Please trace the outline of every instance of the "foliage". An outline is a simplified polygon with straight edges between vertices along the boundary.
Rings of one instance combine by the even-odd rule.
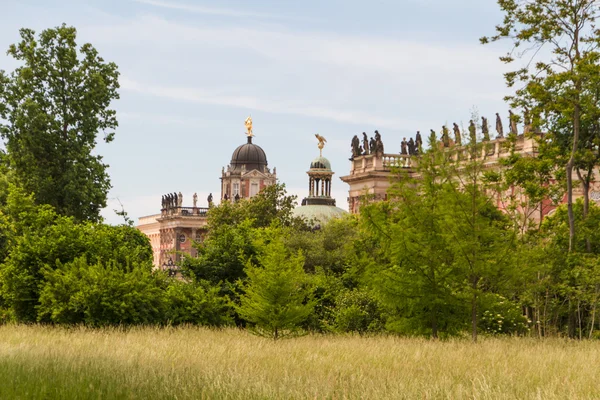
[[[246,276],[244,266],[247,259],[255,257],[257,251],[255,246],[254,239],[256,229],[252,227],[252,221],[245,220],[236,224],[225,224],[213,225],[205,241],[197,245],[198,257],[184,257],[182,267],[186,275],[192,276],[199,280],[205,280],[216,286],[219,282],[232,283]]]
[[[483,299],[483,310],[480,322],[480,327],[482,331],[491,334],[524,334],[529,332],[529,322],[522,312],[518,305],[499,295],[490,294]]]
[[[286,248],[293,252],[301,251],[305,258],[305,263],[304,267],[307,272],[313,273],[321,269],[326,273],[330,273],[339,276],[343,275],[354,262],[355,252],[355,245],[358,238],[358,222],[356,218],[352,216],[348,216],[345,218],[333,219],[322,225],[320,229],[315,230],[293,229],[291,234],[284,236]]]
[[[151,265],[152,251],[148,238],[136,229],[128,226],[113,226],[91,223],[78,224],[72,218],[57,215],[51,207],[46,205],[36,206],[31,196],[25,195],[22,190],[12,187],[9,193],[5,210],[8,226],[10,245],[5,259],[0,266],[0,294],[14,319],[21,321],[34,321],[38,320],[36,308],[41,288],[46,275],[41,271],[47,268],[54,269],[59,265],[68,263],[84,256],[90,264],[114,262],[118,265]]]
[[[284,184],[277,183],[264,188],[256,195],[249,199],[241,199],[238,201],[224,201],[219,205],[210,209],[208,217],[208,223],[209,231],[213,231],[216,228],[226,225],[234,225],[242,222],[248,220],[252,221],[252,227],[257,228],[262,228],[270,226],[276,220],[281,226],[302,226],[302,222],[297,218],[293,217],[292,212],[296,204],[296,196],[288,196]]]
[[[121,265],[113,260],[106,263],[89,264],[83,257],[63,265],[59,264],[56,269],[46,267],[42,272],[45,279],[41,285],[37,320],[65,324],[74,324],[83,323],[92,326],[142,324],[152,324],[161,322],[167,306],[164,295],[164,278],[156,274],[152,274],[148,265]]]
[[[334,313],[335,328],[339,332],[356,332],[362,334],[369,332],[379,332],[383,330],[386,321],[383,309],[376,297],[364,290],[356,289],[345,291],[339,294],[336,300],[336,305]]]
[[[211,285],[206,281],[197,282],[193,281],[189,282],[176,280],[172,280],[169,284],[165,294],[167,304],[166,319],[169,323],[174,325],[185,324],[198,324],[206,326],[222,326],[232,324],[232,309],[228,299],[220,295],[219,288]]]
[[[277,339],[297,332],[302,322],[306,320],[313,311],[314,305],[312,289],[308,277],[303,270],[304,258],[301,253],[291,254],[287,251],[277,230],[273,228],[273,237],[260,245],[260,253],[255,264],[248,260],[246,267],[247,282],[244,286],[244,292],[240,297],[240,305],[235,307],[240,316],[253,324],[257,333]]]
[[[23,64],[10,74],[0,70],[0,135],[6,140],[7,160],[18,181],[22,184],[27,193],[34,193],[36,204],[49,204],[61,215],[71,216],[77,221],[99,221],[101,209],[106,206],[106,196],[111,184],[102,157],[94,154],[97,135],[102,131],[106,142],[112,141],[117,123],[115,111],[109,108],[112,101],[119,98],[117,91],[119,87],[117,67],[114,63],[106,63],[89,42],[78,48],[76,41],[76,29],[63,25],[57,28],[44,30],[37,38],[33,30],[21,28],[21,42],[10,46],[8,54]]]
[[[589,169],[599,160],[589,152],[594,149],[598,129],[586,123],[586,119],[595,122],[600,114],[600,104],[597,96],[600,80],[600,53],[598,49],[598,31],[595,25],[599,10],[595,0],[544,0],[540,1],[498,0],[499,5],[505,16],[503,22],[496,26],[496,35],[480,39],[483,44],[507,38],[513,42],[514,49],[501,59],[505,63],[513,63],[518,59],[534,54],[523,67],[505,74],[508,87],[518,86],[513,96],[506,97],[512,105],[532,110],[534,127],[547,126],[556,136],[555,144],[560,147],[566,156],[564,165],[566,181],[570,251],[575,237],[575,218],[573,210],[573,170],[578,162],[578,174],[588,175],[582,182],[589,183]],[[587,160],[587,168],[580,168],[583,161]],[[530,46],[524,50],[519,51],[523,45]],[[590,186],[586,185],[586,197]]]

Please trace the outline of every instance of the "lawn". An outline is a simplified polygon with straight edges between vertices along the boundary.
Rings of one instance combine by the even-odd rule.
[[[552,339],[486,338],[475,344],[465,340],[435,341],[399,337],[309,336],[275,342],[234,329],[216,330],[190,327],[168,329],[148,328],[95,330],[82,328],[69,329],[34,326],[0,325],[0,399],[196,399],[200,398],[215,399],[404,399],[581,399],[600,398],[600,342]]]

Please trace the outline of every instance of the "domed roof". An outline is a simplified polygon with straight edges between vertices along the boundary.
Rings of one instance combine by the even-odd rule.
[[[310,169],[317,169],[331,171],[331,164],[329,160],[326,158],[321,156],[316,158],[311,162]]]
[[[233,153],[230,164],[233,171],[237,171],[241,169],[244,164],[247,171],[258,170],[261,172],[265,172],[265,168],[267,165],[267,158],[263,149],[259,146],[252,143],[252,137],[248,137],[248,143],[247,143],[236,148]]]
[[[312,222],[312,225],[323,224],[327,222],[333,218],[340,218],[348,212],[336,206],[326,205],[305,205],[297,207],[293,210],[293,215],[295,216],[304,218],[307,222]]]

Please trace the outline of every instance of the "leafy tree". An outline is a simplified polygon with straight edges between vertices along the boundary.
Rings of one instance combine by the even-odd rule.
[[[305,258],[305,272],[313,273],[320,269],[327,273],[331,273],[337,276],[342,276],[351,267],[354,262],[355,256],[355,245],[358,238],[358,220],[353,216],[348,216],[345,218],[333,219],[322,225],[320,229],[315,230],[293,229],[290,234],[284,237],[286,248],[292,252],[302,251]]]
[[[599,11],[596,0],[498,0],[498,4],[505,15],[503,23],[497,26],[495,36],[482,38],[480,42],[485,43],[507,38],[513,41],[514,49],[500,60],[510,64],[529,54],[534,54],[525,66],[505,75],[508,86],[513,87],[518,81],[520,84],[514,95],[507,98],[512,105],[531,108],[534,116],[534,126],[548,126],[553,132],[558,122],[567,123],[568,128],[563,131],[567,139],[562,143],[568,156],[564,166],[566,175],[569,234],[569,252],[573,250],[573,244],[575,236],[575,216],[573,210],[573,171],[581,149],[582,125],[585,114],[598,115],[599,103],[595,100],[600,73],[600,54],[597,50],[598,32],[594,23]],[[519,49],[524,45],[531,46],[520,53]]]
[[[275,220],[283,226],[291,226],[293,225],[302,226],[301,220],[293,217],[292,212],[296,204],[296,196],[288,196],[284,184],[277,183],[264,188],[256,195],[249,199],[242,199],[236,202],[228,201],[222,202],[219,206],[211,208],[208,215],[208,221],[209,231],[224,225],[238,224],[246,220],[252,220],[252,227],[258,228],[270,226]]]
[[[23,64],[10,74],[0,71],[0,135],[6,140],[7,160],[17,179],[28,193],[34,193],[36,204],[48,204],[54,207],[59,214],[73,217],[77,221],[96,221],[100,219],[100,210],[106,206],[106,196],[111,184],[102,157],[93,153],[98,135],[102,131],[106,142],[112,141],[117,123],[115,111],[109,108],[112,101],[119,98],[117,91],[119,87],[117,66],[113,63],[106,63],[90,43],[77,48],[76,29],[63,24],[59,27],[45,30],[36,38],[35,31],[28,29],[21,29],[21,42],[10,46],[8,54]]]
[[[12,186],[9,192],[7,203],[3,211],[8,224],[9,240],[7,256],[0,266],[0,293],[14,318],[19,321],[37,321],[36,307],[45,276],[42,271],[47,268],[56,268],[58,264],[66,264],[84,256],[90,264],[114,262],[118,265],[147,265],[149,270],[152,263],[152,251],[148,238],[136,229],[128,226],[113,226],[91,223],[78,224],[70,217],[59,216],[49,205],[36,206],[31,196],[24,195],[22,190]]]
[[[446,218],[449,183],[443,171],[448,160],[438,148],[434,133],[429,140],[429,151],[419,159],[418,179],[411,179],[400,170],[388,195],[390,201],[377,203],[361,207],[361,222],[367,231],[379,241],[387,259],[368,263],[365,275],[370,286],[394,312],[395,322],[392,329],[407,333],[424,333],[428,331],[433,338],[437,338],[440,332],[455,333],[462,328],[459,320],[465,315],[463,302],[458,290],[462,279],[454,263],[455,256],[450,249],[447,236]]]
[[[185,274],[200,280],[206,280],[215,286],[221,282],[231,284],[245,277],[245,264],[248,259],[255,257],[257,250],[253,239],[258,229],[252,227],[252,221],[246,220],[237,224],[225,224],[212,227],[205,241],[197,245],[198,257],[183,257],[182,266]],[[229,290],[225,288],[225,293]]]
[[[224,201],[218,206],[211,208],[208,214],[208,236],[204,242],[196,244],[198,256],[194,258],[190,257],[184,257],[182,264],[184,271],[199,280],[206,280],[214,284],[221,282],[232,284],[241,278],[245,277],[244,266],[247,260],[255,256],[256,252],[254,241],[254,236],[257,229],[269,227],[273,223],[296,229],[304,229],[303,223],[291,215],[295,204],[295,196],[287,196],[284,184],[275,184],[267,187],[250,199],[244,199],[236,202]]]
[[[225,297],[221,296],[219,288],[211,285],[206,282],[172,280],[169,284],[166,293],[167,308],[166,315],[166,320],[172,324],[197,324],[209,326],[221,326],[231,324],[233,321],[231,317],[232,313],[232,309],[229,300]]]
[[[244,292],[240,297],[240,304],[235,307],[240,316],[254,325],[254,331],[259,334],[271,337],[276,340],[280,338],[297,332],[300,326],[310,315],[313,311],[314,305],[312,290],[308,277],[303,270],[304,258],[301,253],[295,254],[289,254],[285,247],[277,229],[265,233],[271,237],[270,241],[261,245],[261,251],[256,264],[249,261],[246,267],[247,280],[243,288]]]
[[[336,299],[336,305],[333,313],[335,328],[339,332],[356,332],[360,334],[364,334],[370,332],[378,332],[383,330],[386,322],[385,313],[383,308],[379,301],[374,295],[363,289],[356,289],[352,290],[347,290],[339,293]]]
[[[600,223],[600,208],[590,203],[588,217],[583,217],[584,202],[580,199],[574,205],[574,211],[576,227],[581,234],[577,236],[573,244],[573,252],[568,253],[569,243],[568,210],[563,206],[559,207],[553,215],[545,219],[542,225],[538,247],[540,267],[546,266],[543,270],[547,283],[544,288],[546,302],[549,304],[542,314],[546,318],[541,322],[546,326],[553,324],[557,332],[565,332],[571,337],[580,337],[591,336],[597,324],[597,310],[600,293],[600,232],[597,228]],[[589,251],[586,250],[590,244]]]
[[[164,293],[165,279],[157,274],[153,274],[146,264],[141,266],[134,264],[124,266],[112,261],[106,263],[88,264],[84,258],[79,258],[66,264],[60,264],[55,268],[45,267],[42,272],[45,278],[41,285],[37,320],[65,324],[74,324],[83,323],[94,326],[141,324],[155,324],[163,321],[167,304]]]

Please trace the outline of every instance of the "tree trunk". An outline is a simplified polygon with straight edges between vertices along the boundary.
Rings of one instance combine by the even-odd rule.
[[[568,303],[568,337],[572,339],[576,337],[576,317],[572,302],[570,297],[569,296]]]
[[[472,302],[471,307],[472,329],[472,340],[473,342],[477,342],[477,316],[478,312],[477,305],[477,299],[478,301],[476,290],[477,281],[475,279],[473,282],[473,287]]]
[[[590,327],[589,338],[590,340],[593,336],[593,332],[595,323],[596,312],[597,308],[598,296],[600,285],[595,285],[595,291],[594,300],[592,308],[592,315]]]
[[[437,310],[434,310],[432,317],[432,327],[431,325],[432,331],[432,338],[434,339],[438,339],[438,325]]]

